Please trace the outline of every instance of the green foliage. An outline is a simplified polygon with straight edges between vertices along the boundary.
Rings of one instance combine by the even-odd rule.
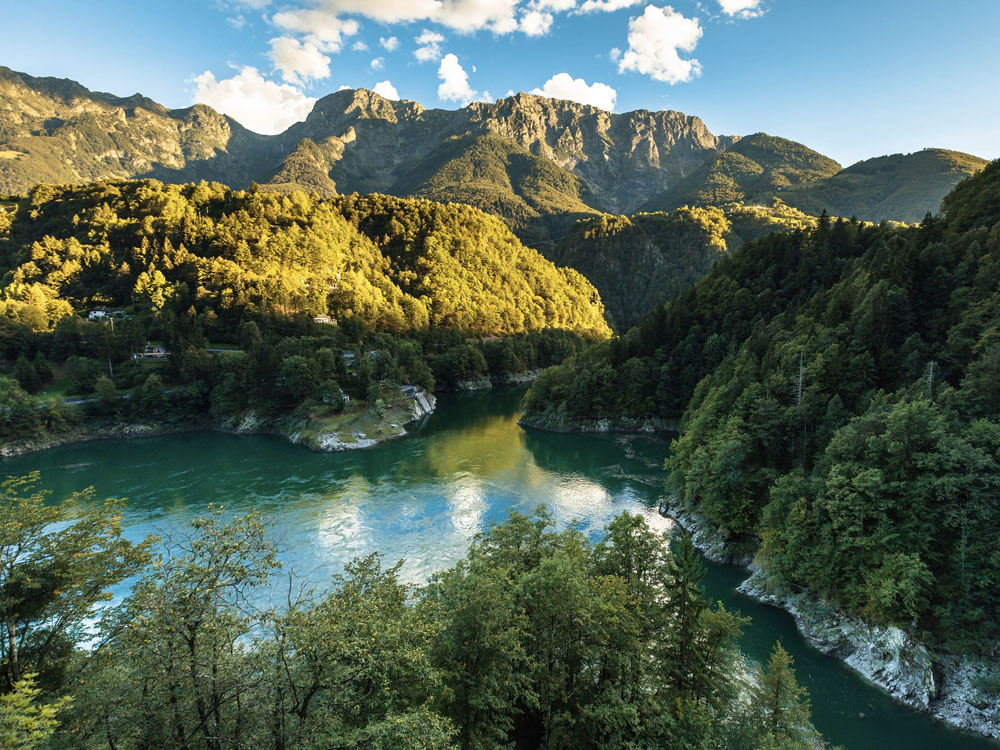
[[[398,581],[401,563],[385,568],[378,554],[354,560],[320,592],[283,576],[260,515],[232,519],[214,507],[185,533],[168,538],[121,603],[99,611],[97,630],[86,651],[67,642],[64,660],[80,671],[47,677],[48,694],[35,689],[30,673],[13,678],[0,690],[0,728],[7,747],[37,748],[58,728],[59,748],[200,748],[218,750],[228,747],[489,749],[506,747],[589,748],[685,747],[770,747],[777,736],[790,748],[807,748],[814,733],[786,661],[753,681],[735,647],[744,621],[706,602],[698,585],[702,572],[690,541],[682,539],[674,556],[640,516],[620,515],[609,524],[605,538],[595,546],[576,530],[555,531],[550,514],[517,515],[477,536],[466,557],[416,590]],[[77,568],[108,565],[104,553],[81,554],[78,525],[92,526],[86,515],[64,531],[49,532],[53,560],[68,554]],[[38,497],[15,501],[15,526],[35,529],[61,519],[62,506],[43,506]],[[85,606],[74,609],[74,621],[91,610]],[[50,626],[53,610],[34,627]],[[783,692],[776,699],[770,685],[779,683]],[[748,679],[754,694],[740,696]]]
[[[819,738],[809,722],[810,711],[807,691],[796,683],[791,656],[777,643],[772,652],[765,671],[759,665],[756,669],[756,683],[752,694],[756,712],[756,731],[763,747],[781,748],[814,746]]]
[[[376,196],[320,200],[298,192],[287,195],[229,190],[217,184],[170,186],[148,180],[128,183],[102,183],[80,188],[51,188],[33,193],[31,212],[19,210],[9,231],[0,237],[0,274],[7,274],[0,295],[0,313],[43,331],[73,311],[104,303],[133,308],[148,319],[170,319],[186,343],[200,343],[185,321],[209,317],[215,328],[235,327],[243,316],[308,317],[329,313],[338,319],[356,317],[372,329],[401,333],[410,329],[445,328],[481,335],[513,334],[553,327],[599,338],[609,334],[596,291],[578,272],[557,268],[517,240],[499,221],[468,207]]]
[[[0,378],[6,375],[0,396],[9,408],[0,411],[0,434],[24,441],[66,430],[74,420],[56,400],[42,404],[30,395],[49,384],[57,393],[84,396],[83,411],[97,419],[226,423],[251,413],[255,420],[311,420],[317,408],[342,410],[344,393],[359,401],[383,399],[386,410],[403,384],[447,387],[471,378],[499,378],[557,363],[581,349],[585,340],[610,335],[596,290],[576,272],[556,267],[518,242],[500,222],[471,208],[377,196],[322,200],[295,192],[288,195],[230,191],[216,184],[166,187],[154,180],[73,188],[38,187],[16,215],[25,217],[0,238],[0,331]],[[112,316],[87,320],[71,311],[119,306]],[[44,312],[34,323],[24,318],[29,308]],[[311,318],[330,313],[337,319],[316,324]],[[365,398],[374,383],[380,395]]]
[[[139,571],[148,559],[148,541],[137,546],[122,538],[122,502],[110,500],[99,506],[91,502],[93,491],[75,494],[59,505],[46,504],[44,494],[33,489],[38,475],[7,479],[0,485],[0,658],[0,692],[12,691],[28,674],[37,673],[43,685],[50,688],[63,682],[72,659],[74,646],[84,639],[94,606],[111,599],[109,588]],[[100,653],[97,647],[87,658]]]
[[[58,716],[66,707],[69,702],[69,698],[63,698],[47,704],[39,704],[40,689],[35,686],[35,674],[28,673],[14,684],[10,690],[0,695],[0,746],[9,750],[33,750],[44,747],[48,739],[55,731],[58,725]]]
[[[998,343],[1000,228],[994,206],[980,197],[996,195],[1000,166],[994,163],[959,187],[945,202],[947,215],[913,228],[867,225],[822,217],[815,229],[763,237],[726,256],[698,284],[649,316],[620,339],[596,346],[537,380],[525,399],[528,421],[683,415],[667,468],[682,501],[711,521],[734,543],[759,547],[758,557],[776,585],[803,587],[875,622],[917,626],[929,639],[942,638],[956,647],[990,649],[1000,636],[994,613],[1000,605],[1000,560],[990,542],[1000,531],[996,499],[1000,490],[1000,359]]]
[[[547,254],[556,262],[577,269],[593,282],[606,306],[608,319],[617,330],[625,330],[639,323],[649,310],[676,296],[696,282],[724,255],[739,248],[744,242],[773,232],[808,228],[816,225],[816,220],[778,202],[769,208],[732,203],[721,207],[682,207],[669,213],[640,213],[629,217],[608,215],[578,222],[567,237]]]

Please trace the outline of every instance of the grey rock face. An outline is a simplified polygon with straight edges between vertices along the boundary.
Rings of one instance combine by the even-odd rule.
[[[843,612],[808,594],[777,590],[767,582],[766,573],[745,556],[733,552],[715,528],[697,515],[687,512],[678,503],[666,501],[660,510],[691,534],[693,543],[711,561],[747,566],[752,573],[738,588],[739,592],[762,603],[784,609],[792,615],[800,632],[810,645],[823,653],[840,659],[866,679],[884,689],[897,701],[914,709],[929,713],[939,720],[960,729],[1000,739],[1000,705],[995,696],[986,694],[982,687],[988,678],[1000,679],[1000,665],[985,660],[931,651],[910,633],[898,627],[873,625]]]
[[[494,133],[580,177],[602,209],[619,212],[632,211],[691,172],[736,139],[714,136],[700,119],[671,111],[612,114],[591,106],[521,93],[493,103],[475,103],[458,110],[427,109],[412,101],[390,101],[368,90],[343,90],[320,99],[306,120],[275,136],[258,135],[204,105],[172,111],[140,95],[122,98],[89,90],[70,80],[32,77],[0,67],[0,192],[22,192],[39,182],[70,183],[112,178],[154,177],[166,181],[218,180],[235,187],[286,179],[285,161],[308,139],[318,150],[309,149],[309,168],[317,173],[305,183],[327,192],[393,192],[396,182],[419,167],[421,161],[450,139]]]

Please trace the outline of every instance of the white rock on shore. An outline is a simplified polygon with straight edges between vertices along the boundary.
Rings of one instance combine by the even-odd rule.
[[[676,504],[663,503],[661,512],[675,519],[679,525],[691,534],[695,545],[710,561],[746,566],[752,573],[736,590],[760,602],[786,610],[792,615],[800,632],[809,644],[821,652],[840,659],[866,679],[889,693],[893,699],[914,709],[926,712],[951,726],[1000,740],[1000,704],[994,696],[985,695],[976,685],[983,676],[1000,676],[1000,665],[972,658],[931,652],[910,633],[898,627],[873,625],[847,614],[808,594],[774,590],[768,585],[766,574],[747,557],[730,551],[721,535],[707,522]]]

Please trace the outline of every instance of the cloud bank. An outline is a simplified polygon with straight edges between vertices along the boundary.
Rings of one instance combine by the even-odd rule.
[[[303,94],[298,88],[288,84],[280,84],[264,79],[255,67],[245,66],[232,78],[217,80],[212,72],[206,71],[192,79],[196,87],[193,98],[196,103],[205,104],[231,117],[254,132],[271,135],[282,132],[295,122],[304,120],[311,110],[316,100]]]

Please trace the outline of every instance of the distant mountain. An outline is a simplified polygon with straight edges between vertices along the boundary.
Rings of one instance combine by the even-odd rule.
[[[299,189],[324,195],[376,192],[467,203],[497,215],[527,241],[562,237],[575,219],[603,213],[620,214],[685,205],[772,204],[775,196],[804,210],[913,221],[937,207],[948,188],[986,163],[972,156],[940,151],[872,160],[842,171],[836,162],[798,143],[767,135],[715,136],[699,118],[674,111],[611,113],[586,105],[525,94],[453,110],[427,109],[412,101],[390,101],[368,90],[343,90],[320,99],[307,118],[275,136],[258,135],[202,104],[172,111],[139,94],[126,98],[90,91],[74,81],[33,77],[0,67],[0,193],[23,193],[39,182],[74,184],[105,179],[151,177],[167,182],[216,181],[238,188],[254,182],[273,190]]]
[[[963,179],[983,169],[990,162],[968,154],[940,149],[927,149],[907,155],[898,154],[865,160],[823,180],[799,189],[790,189],[780,194],[782,200],[808,213],[818,215],[825,209],[829,214],[877,222],[887,218],[912,223],[920,222],[928,211],[937,212],[944,197]]]
[[[53,78],[35,78],[0,66],[0,192],[21,193],[38,183],[74,184],[105,179],[147,176],[175,182],[205,179],[240,185],[248,184],[271,161],[271,140],[243,128],[238,122],[202,105],[172,111],[138,94],[125,98],[91,91],[73,81]]]
[[[773,195],[788,188],[805,186],[836,174],[843,168],[837,162],[799,143],[761,133],[757,133],[739,140],[729,150],[716,154],[690,175],[650,201],[646,207],[650,210],[668,210],[687,205],[695,206],[758,203],[770,204]]]

